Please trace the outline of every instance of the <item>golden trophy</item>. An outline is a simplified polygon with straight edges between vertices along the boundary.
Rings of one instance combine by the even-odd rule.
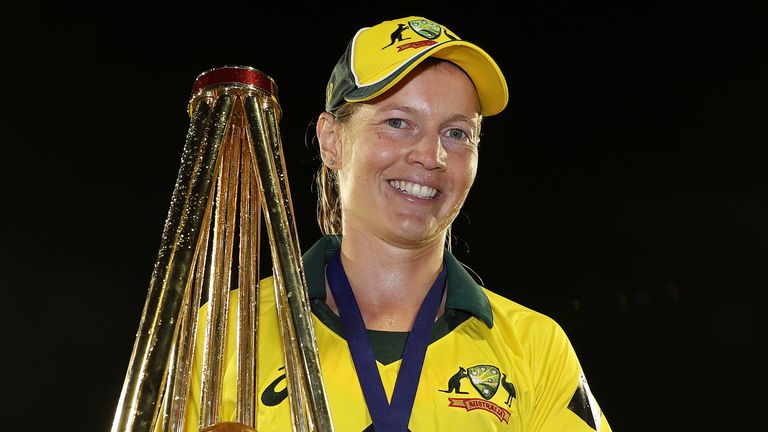
[[[286,377],[294,431],[333,431],[323,383],[282,147],[279,125],[281,114],[275,82],[258,69],[242,66],[229,66],[207,70],[196,77],[188,107],[191,120],[163,234],[111,432],[184,430],[184,415],[189,394],[191,368],[195,344],[204,344],[198,430],[244,431],[255,430],[257,413],[256,389],[260,244],[262,215],[270,247],[278,316],[286,368]],[[227,325],[237,325],[237,422],[222,421],[220,417],[224,344]],[[205,292],[209,309],[204,341],[197,340],[198,312]],[[238,288],[238,323],[227,323],[229,292],[234,283]]]

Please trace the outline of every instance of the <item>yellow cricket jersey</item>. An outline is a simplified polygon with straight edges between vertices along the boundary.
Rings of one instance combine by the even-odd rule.
[[[591,392],[575,352],[563,330],[555,321],[479,286],[450,252],[446,251],[447,281],[446,312],[434,323],[409,424],[411,432],[442,431],[529,431],[610,432],[611,428]],[[356,373],[340,320],[325,303],[325,263],[341,247],[338,238],[329,236],[319,240],[303,257],[324,384],[335,432],[373,431],[372,423]],[[290,411],[285,382],[283,353],[274,300],[273,280],[268,278],[261,281],[259,319],[257,432],[291,431]],[[408,333],[368,331],[388,399],[392,394]],[[225,363],[222,421],[235,421],[236,355],[234,348],[228,348]],[[186,419],[186,431],[197,431],[202,343],[198,343]],[[237,294],[230,295],[229,323],[235,322],[237,315]],[[201,310],[197,341],[203,340],[207,310],[205,305]],[[236,326],[228,326],[227,347],[234,347]]]

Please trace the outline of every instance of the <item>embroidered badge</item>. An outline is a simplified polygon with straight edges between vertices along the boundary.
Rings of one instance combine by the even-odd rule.
[[[481,364],[466,368],[459,365],[458,371],[449,378],[446,389],[437,389],[441,392],[458,394],[471,394],[467,391],[462,391],[461,385],[463,379],[467,378],[474,389],[482,398],[472,397],[448,397],[449,407],[464,408],[467,412],[480,409],[496,416],[500,422],[509,423],[510,411],[491,400],[497,394],[500,387],[505,390],[507,394],[504,403],[507,407],[511,407],[512,401],[516,396],[515,386],[507,380],[507,374],[500,371],[498,367],[486,364]]]

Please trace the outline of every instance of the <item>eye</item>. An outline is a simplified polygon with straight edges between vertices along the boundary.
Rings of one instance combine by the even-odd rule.
[[[404,128],[406,125],[406,123],[404,119],[397,118],[387,119],[388,126],[398,129]]]
[[[457,127],[452,128],[448,129],[443,132],[444,140],[444,144],[452,143],[456,145],[468,146],[475,147],[479,144],[475,137],[473,133],[468,132],[465,128]]]
[[[460,129],[454,128],[455,129],[450,129],[447,133],[450,138],[456,140],[464,140],[468,139],[468,137],[467,133]]]

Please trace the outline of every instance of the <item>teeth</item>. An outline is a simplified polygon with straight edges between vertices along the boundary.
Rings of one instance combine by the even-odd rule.
[[[434,197],[437,193],[437,189],[435,188],[410,182],[399,180],[390,180],[390,185],[397,189],[410,195],[413,195],[425,199],[430,199]]]

